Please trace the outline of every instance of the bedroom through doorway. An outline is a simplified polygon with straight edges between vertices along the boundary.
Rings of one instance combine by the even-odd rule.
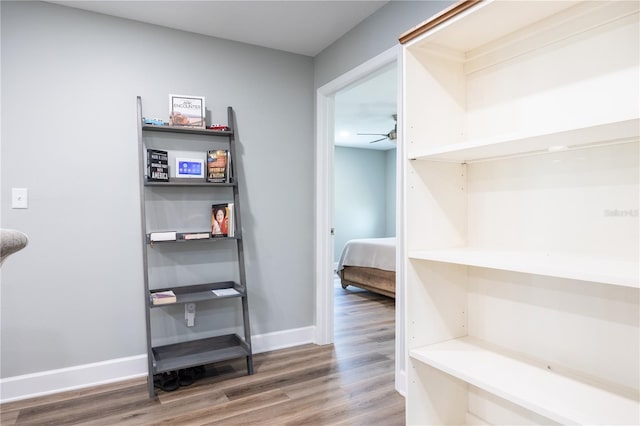
[[[314,246],[316,299],[315,320],[315,335],[314,342],[321,345],[334,343],[334,321],[335,273],[337,258],[334,254],[334,230],[340,233],[334,207],[334,192],[337,186],[342,186],[345,182],[335,182],[334,174],[336,130],[335,122],[340,120],[335,113],[336,95],[340,92],[353,88],[387,71],[395,70],[396,82],[394,89],[396,90],[396,117],[389,117],[393,124],[398,119],[397,124],[386,125],[381,131],[356,129],[352,133],[380,133],[386,138],[392,128],[396,130],[395,197],[394,203],[387,202],[384,209],[391,208],[395,214],[396,207],[403,204],[403,176],[404,164],[401,160],[403,155],[402,133],[402,104],[400,100],[401,77],[400,47],[396,45],[365,62],[318,88],[316,92],[316,99],[315,190],[315,227]],[[403,316],[405,308],[403,283],[404,279],[404,264],[396,261],[396,299],[388,299],[394,301],[395,323],[395,370],[394,374],[396,390],[404,395],[406,388],[406,371]],[[404,224],[401,216],[395,216],[396,240],[396,259],[403,259],[403,237]],[[375,139],[365,139],[366,144],[376,145]],[[377,190],[384,191],[382,184],[378,184]],[[378,135],[356,135],[364,138]],[[383,174],[379,166],[378,174]],[[393,111],[385,113],[392,116]]]
[[[397,95],[397,64],[392,62],[336,92],[334,97],[333,206],[334,337],[337,343],[343,333],[358,333],[363,346],[373,343],[390,342],[390,347],[395,349],[395,340],[396,190]],[[387,315],[372,322],[357,307],[371,304],[379,305]],[[384,354],[393,359],[396,352]]]

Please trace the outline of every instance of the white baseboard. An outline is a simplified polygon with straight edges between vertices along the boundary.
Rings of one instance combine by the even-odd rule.
[[[3,403],[83,388],[146,376],[147,368],[147,355],[143,354],[129,357],[47,371],[40,372],[0,379],[0,403]]]
[[[259,335],[252,336],[252,346],[254,354],[272,351],[280,349],[314,343],[315,330],[315,326],[301,328],[281,331]]]
[[[0,379],[0,403],[4,403],[84,388],[147,376],[147,354],[133,356],[65,368],[34,373]],[[311,343],[315,332],[315,326],[308,327],[252,336],[253,354],[260,353]]]
[[[396,369],[396,382],[395,380],[396,391],[406,398],[407,396],[407,378],[406,371],[404,370],[397,371]]]

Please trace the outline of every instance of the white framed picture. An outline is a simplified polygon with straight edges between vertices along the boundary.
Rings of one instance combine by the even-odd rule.
[[[170,112],[170,125],[182,127],[205,128],[205,98],[201,96],[193,96],[169,94]]]
[[[176,157],[175,162],[176,160],[176,178],[204,178],[205,174],[204,159],[184,158]]]

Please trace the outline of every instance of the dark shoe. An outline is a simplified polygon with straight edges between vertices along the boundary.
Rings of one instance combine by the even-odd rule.
[[[179,378],[179,385],[182,386],[188,386],[194,383],[194,373],[192,368],[186,368],[188,369],[183,369],[179,370],[178,374]]]
[[[159,388],[164,391],[168,392],[176,390],[179,386],[179,382],[178,375],[175,371],[171,371],[163,373],[154,375],[154,386]]]
[[[193,373],[194,380],[198,380],[203,378],[204,377],[206,372],[204,364],[199,366],[195,366],[190,369],[194,372]]]

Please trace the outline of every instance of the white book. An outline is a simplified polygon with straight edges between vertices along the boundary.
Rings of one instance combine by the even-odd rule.
[[[206,232],[207,233],[201,232],[203,233],[186,233],[183,235],[183,239],[186,240],[192,240],[209,239],[210,237],[210,233]]]
[[[176,231],[168,231],[166,232],[154,232],[150,233],[150,241],[175,241],[177,235]]]
[[[228,237],[234,237],[235,235],[235,230],[234,209],[234,203],[228,203],[229,226],[228,227]]]

